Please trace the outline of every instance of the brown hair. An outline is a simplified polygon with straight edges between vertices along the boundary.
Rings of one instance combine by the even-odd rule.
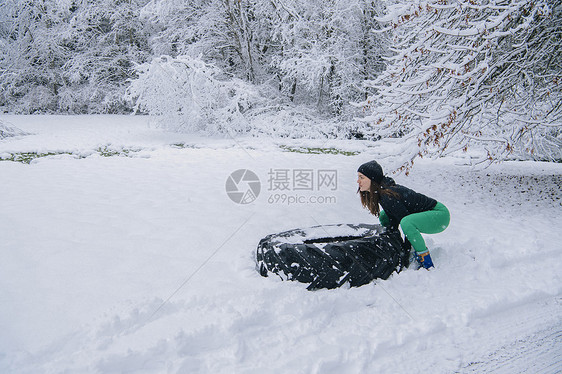
[[[380,212],[379,201],[381,195],[391,196],[396,198],[400,198],[398,193],[387,188],[383,188],[380,184],[372,180],[371,181],[371,185],[369,191],[362,191],[358,187],[358,192],[360,196],[362,206],[370,211],[370,213],[378,217]]]

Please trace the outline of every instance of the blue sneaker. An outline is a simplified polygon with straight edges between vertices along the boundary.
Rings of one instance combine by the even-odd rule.
[[[426,252],[419,253],[415,252],[415,257],[420,266],[426,269],[429,269],[434,267],[429,251],[424,251]]]

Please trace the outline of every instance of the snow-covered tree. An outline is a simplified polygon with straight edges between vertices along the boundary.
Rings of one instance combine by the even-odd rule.
[[[341,114],[350,100],[362,100],[368,91],[362,82],[382,70],[381,56],[382,48],[375,34],[371,32],[374,7],[373,2],[360,0],[347,0],[313,1],[293,0],[281,2],[277,7],[278,13],[273,30],[274,35],[281,46],[279,55],[274,57],[274,62],[279,71],[283,88],[292,100],[299,89],[302,96],[309,97],[321,107],[327,107],[335,114]]]
[[[245,132],[249,130],[247,120],[243,114],[261,99],[250,84],[226,74],[221,69],[189,56],[181,56],[174,58],[167,56],[163,56],[148,63],[138,66],[139,77],[133,81],[128,89],[128,97],[135,105],[135,111],[143,113],[148,113],[159,118],[163,127],[173,130],[203,131],[209,133],[228,133]]]
[[[215,0],[184,2],[176,0],[153,0],[143,8],[143,16],[157,31],[151,40],[153,50],[174,56],[185,55],[211,62],[225,71],[256,84],[267,82],[277,86],[281,95],[298,104],[313,104],[324,111],[340,114],[347,108],[350,100],[363,100],[368,90],[361,82],[382,70],[381,57],[382,47],[379,41],[379,36],[371,32],[373,14],[376,3],[364,0],[332,0],[328,1],[280,0],[263,1],[253,0]]]
[[[179,0],[151,0],[141,9],[140,18],[149,25],[151,30],[150,43],[155,56],[165,55],[174,57],[181,55],[205,56],[212,48],[212,44],[207,35],[216,23],[217,13],[209,4],[212,0],[187,1]]]
[[[559,1],[493,0],[419,0],[415,1],[401,1],[389,6],[384,16],[378,19],[391,35],[393,55],[388,59],[388,69],[368,84],[378,92],[363,103],[370,132],[372,136],[403,136],[408,145],[410,163],[417,156],[442,154],[480,144],[487,149],[489,160],[499,160],[514,152],[521,152],[539,157],[561,159],[562,92],[562,59],[561,55],[562,31],[561,5]]]
[[[74,12],[64,35],[63,44],[71,54],[64,66],[65,87],[61,90],[59,107],[68,112],[110,113],[127,111],[123,96],[129,79],[136,74],[134,64],[150,61],[148,38],[139,17],[140,9],[146,4],[146,0],[108,0],[96,1],[85,0],[74,3]]]
[[[12,109],[16,112],[30,113],[56,110],[58,90],[63,86],[63,81],[61,68],[68,55],[67,51],[59,44],[60,38],[65,22],[69,15],[68,9],[64,5],[52,0],[34,0],[17,1],[11,0],[0,5],[2,49],[0,56],[0,105],[12,104]]]
[[[0,4],[0,43],[2,50],[0,56],[0,104],[15,112],[27,113],[46,112],[68,112],[72,113],[99,112],[125,112],[123,96],[127,80],[134,75],[133,62],[147,62],[149,49],[143,26],[138,16],[140,8],[145,5],[147,0],[45,0],[23,1],[9,0]]]
[[[221,69],[254,83],[258,83],[264,80],[264,68],[268,65],[263,61],[270,48],[268,19],[272,13],[269,3],[255,0],[204,0],[187,2],[175,0],[152,0],[143,8],[142,15],[158,31],[151,39],[153,49],[159,54],[168,54],[173,57],[184,55],[202,59],[207,62],[212,62]]]

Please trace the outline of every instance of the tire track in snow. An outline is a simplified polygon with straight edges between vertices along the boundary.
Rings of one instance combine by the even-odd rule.
[[[491,373],[504,374],[527,373],[531,372],[537,374],[554,374],[562,372],[562,330],[559,325],[523,338],[500,348],[491,353],[481,361],[471,363],[463,368],[459,373]]]
[[[457,373],[485,373],[514,374],[521,373],[554,374],[562,372],[562,319],[561,315],[562,299],[557,298],[546,301],[525,303],[518,307],[493,313],[493,311],[482,318],[474,318],[471,323],[480,335],[488,335],[488,340],[483,346],[480,353],[475,355],[478,359],[472,359],[464,365]],[[490,352],[483,353],[482,349],[486,349]],[[522,337],[513,340],[517,335]]]

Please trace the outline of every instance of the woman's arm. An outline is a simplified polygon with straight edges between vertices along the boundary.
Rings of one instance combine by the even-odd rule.
[[[390,220],[387,214],[382,210],[381,210],[379,214],[379,220],[381,225],[385,227],[389,227],[390,225]]]

